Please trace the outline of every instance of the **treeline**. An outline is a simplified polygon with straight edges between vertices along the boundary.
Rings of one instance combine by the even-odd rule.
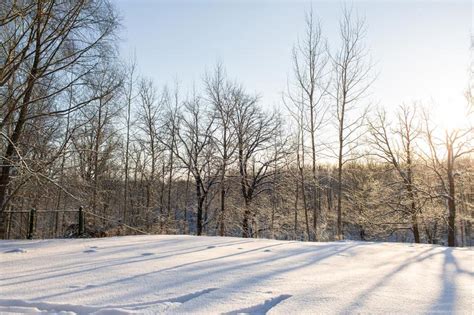
[[[283,95],[281,111],[271,110],[239,82],[230,79],[221,63],[208,71],[192,90],[183,91],[177,83],[162,87],[137,73],[136,62],[121,62],[116,45],[119,20],[114,7],[107,0],[45,0],[25,1],[5,0],[0,5],[0,102],[1,106],[0,231],[4,238],[8,230],[19,226],[12,212],[31,208],[57,210],[84,208],[90,214],[85,231],[90,235],[115,235],[124,224],[149,233],[181,233],[322,241],[340,239],[386,240],[466,246],[472,242],[474,184],[473,182],[473,127],[441,132],[431,121],[428,112],[415,105],[401,106],[392,114],[368,105],[368,93],[375,78],[365,42],[365,22],[349,9],[341,12],[339,47],[329,47],[319,23],[311,12],[307,15],[305,32],[293,49],[293,74]],[[58,224],[57,215],[50,217],[49,229]]]

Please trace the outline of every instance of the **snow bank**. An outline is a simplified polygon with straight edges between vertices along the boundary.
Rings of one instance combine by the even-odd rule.
[[[308,243],[285,241],[208,237],[176,236],[130,236],[98,239],[16,241],[0,241],[0,313],[55,314],[138,314],[173,313],[225,314],[366,313],[473,313],[474,257],[471,249],[455,249],[436,246],[387,243],[340,242],[330,243]],[[15,254],[21,248],[21,255]]]

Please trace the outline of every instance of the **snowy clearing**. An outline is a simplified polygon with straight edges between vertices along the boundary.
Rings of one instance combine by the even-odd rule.
[[[391,243],[335,242],[331,243],[310,243],[256,239],[180,236],[129,236],[97,239],[77,239],[18,241],[0,241],[0,313],[59,314],[142,314],[165,313],[237,314],[242,313],[258,314],[333,313],[473,313],[473,249]]]

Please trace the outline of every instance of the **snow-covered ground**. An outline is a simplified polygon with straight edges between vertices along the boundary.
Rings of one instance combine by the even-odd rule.
[[[454,249],[436,246],[389,243],[337,242],[329,243],[309,243],[256,239],[180,236],[132,236],[96,239],[11,241],[0,241],[0,313],[83,314],[94,313],[98,314],[163,313],[236,314],[240,313],[263,314],[400,313],[473,313],[474,279],[474,258],[472,249]]]

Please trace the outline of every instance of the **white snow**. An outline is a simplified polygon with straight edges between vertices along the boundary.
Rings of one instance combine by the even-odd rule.
[[[167,313],[232,314],[246,313],[255,314],[312,314],[369,313],[374,314],[397,313],[401,314],[440,313],[473,314],[474,256],[471,248],[450,248],[428,245],[352,242],[310,243],[256,239],[180,236],[129,236],[97,239],[10,241],[0,241],[0,313],[57,314],[144,314]],[[21,247],[21,254],[14,253]]]

